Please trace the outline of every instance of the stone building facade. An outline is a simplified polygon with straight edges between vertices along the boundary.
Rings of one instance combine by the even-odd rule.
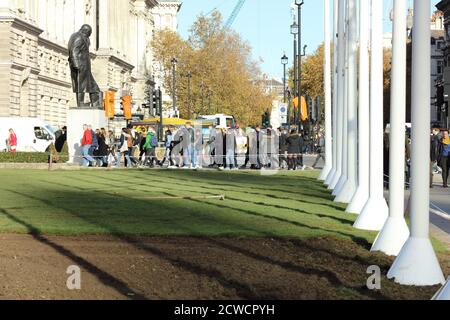
[[[153,9],[158,6],[158,0],[0,0],[0,78],[2,83],[0,87],[0,116],[24,116],[39,117],[55,127],[65,125],[67,111],[70,106],[74,106],[74,95],[71,88],[70,71],[68,63],[67,43],[71,35],[86,23],[93,27],[91,42],[92,70],[101,90],[116,92],[116,113],[120,113],[120,97],[131,94],[135,111],[148,101],[148,92],[154,84],[153,70],[153,60],[150,45],[155,26]]]

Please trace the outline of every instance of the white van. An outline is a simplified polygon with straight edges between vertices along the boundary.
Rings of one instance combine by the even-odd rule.
[[[236,124],[236,122],[233,116],[230,116],[222,114],[217,114],[215,115],[207,115],[201,116],[197,119],[200,120],[214,121],[216,125],[216,128],[227,129],[234,127]]]
[[[42,120],[38,118],[24,117],[0,117],[0,152],[7,150],[7,140],[9,136],[9,129],[13,129],[17,136],[17,152],[46,152],[48,148],[55,140],[55,133],[53,128]]]

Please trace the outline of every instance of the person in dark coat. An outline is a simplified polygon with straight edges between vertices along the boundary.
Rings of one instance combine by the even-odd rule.
[[[280,165],[283,166],[287,165],[288,159],[287,157],[288,145],[287,141],[288,137],[288,132],[286,129],[282,129],[281,132],[279,140],[280,160]]]
[[[448,181],[450,170],[450,141],[449,132],[450,131],[446,130],[443,133],[443,137],[441,141],[440,148],[440,155],[439,162],[442,169],[443,185],[444,188],[448,188]]]
[[[91,70],[90,49],[89,51],[90,43],[89,37],[92,35],[92,27],[86,24],[85,23],[78,32],[74,33],[70,38],[68,45],[69,63],[71,71],[72,87],[77,99],[77,105],[79,108],[85,106],[84,101],[85,93],[89,93],[92,106],[95,108],[101,108],[101,96],[99,87],[92,74]]]
[[[96,152],[97,159],[100,166],[107,167],[108,165],[108,155],[109,151],[108,150],[108,146],[106,143],[106,131],[105,129],[101,129],[97,135],[98,144],[99,146]]]
[[[215,162],[219,168],[223,168],[224,166],[224,153],[225,149],[224,136],[222,129],[218,128],[216,129],[215,146]]]
[[[304,143],[302,137],[298,134],[297,130],[293,129],[290,135],[287,139],[288,151],[288,169],[291,170],[296,170],[298,165],[298,158],[301,154],[303,149]]]
[[[57,152],[59,153],[62,151],[63,147],[67,140],[67,127],[65,126],[60,130],[58,135],[55,134],[55,139],[56,137],[55,143],[55,147]]]

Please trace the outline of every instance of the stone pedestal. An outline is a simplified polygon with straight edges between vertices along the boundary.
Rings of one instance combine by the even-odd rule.
[[[104,128],[108,128],[108,120],[105,116],[105,111],[101,109],[85,108],[70,108],[68,113],[67,122],[67,140],[69,151],[69,163],[76,164],[81,164],[82,157],[82,152],[81,145],[84,132],[83,131],[83,125],[91,125],[93,130]]]

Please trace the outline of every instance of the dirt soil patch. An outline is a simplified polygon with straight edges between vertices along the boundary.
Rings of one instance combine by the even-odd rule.
[[[378,265],[385,275],[393,260],[382,255],[370,253],[364,244],[328,238],[304,240],[290,239],[219,238],[165,237],[152,237],[132,238],[108,236],[61,237],[34,235],[0,235],[0,299],[157,299],[356,299],[430,299],[439,287],[421,288],[399,286],[383,278],[381,291],[367,290],[368,266]],[[68,277],[67,268],[73,265],[81,267],[82,290],[70,291],[66,285]],[[439,256],[446,275],[450,270],[450,257]]]

